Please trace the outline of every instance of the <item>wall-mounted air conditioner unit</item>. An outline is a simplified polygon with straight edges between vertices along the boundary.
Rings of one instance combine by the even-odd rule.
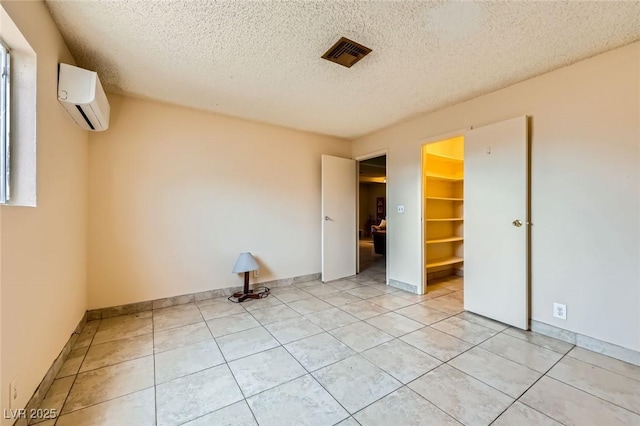
[[[58,91],[58,99],[76,123],[85,130],[98,131],[108,130],[109,124],[110,107],[106,96],[96,72],[94,72],[70,65],[60,63],[59,68]]]

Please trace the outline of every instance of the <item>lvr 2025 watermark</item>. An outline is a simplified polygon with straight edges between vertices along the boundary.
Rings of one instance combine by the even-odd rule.
[[[3,409],[3,415],[4,419],[9,419],[13,420],[22,419],[40,419],[44,420],[57,418],[58,414],[58,409],[29,409],[31,410],[23,409]]]

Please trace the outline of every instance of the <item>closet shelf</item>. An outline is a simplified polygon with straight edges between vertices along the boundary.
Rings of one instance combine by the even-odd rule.
[[[441,197],[434,197],[426,196],[428,197],[424,197],[428,200],[450,201],[463,201],[463,198],[459,198]]]
[[[436,267],[449,265],[463,262],[463,258],[453,256],[455,257],[450,257],[434,259],[427,262],[426,267],[427,269]]]
[[[428,218],[424,220],[427,222],[446,222],[461,221],[465,220],[461,217],[457,218]]]
[[[463,237],[459,237],[454,237],[442,238],[438,239],[426,240],[425,244],[435,244],[452,242],[456,242],[463,241]]]
[[[426,157],[431,157],[436,160],[443,163],[463,163],[463,159],[461,158],[439,154],[431,153],[426,153]]]
[[[452,182],[461,182],[465,179],[462,177],[456,177],[433,173],[426,173],[425,176],[428,179],[438,180]]]

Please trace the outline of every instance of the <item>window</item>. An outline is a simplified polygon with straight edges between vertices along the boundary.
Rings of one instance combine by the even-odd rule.
[[[5,203],[9,200],[10,194],[9,178],[10,166],[9,146],[10,116],[10,59],[9,50],[0,39],[0,73],[1,77],[0,92],[0,203]]]

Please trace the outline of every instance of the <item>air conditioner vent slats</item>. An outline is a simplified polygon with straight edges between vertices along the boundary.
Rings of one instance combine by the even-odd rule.
[[[369,48],[343,37],[331,47],[322,57],[322,58],[349,68],[369,53],[372,51]]]

